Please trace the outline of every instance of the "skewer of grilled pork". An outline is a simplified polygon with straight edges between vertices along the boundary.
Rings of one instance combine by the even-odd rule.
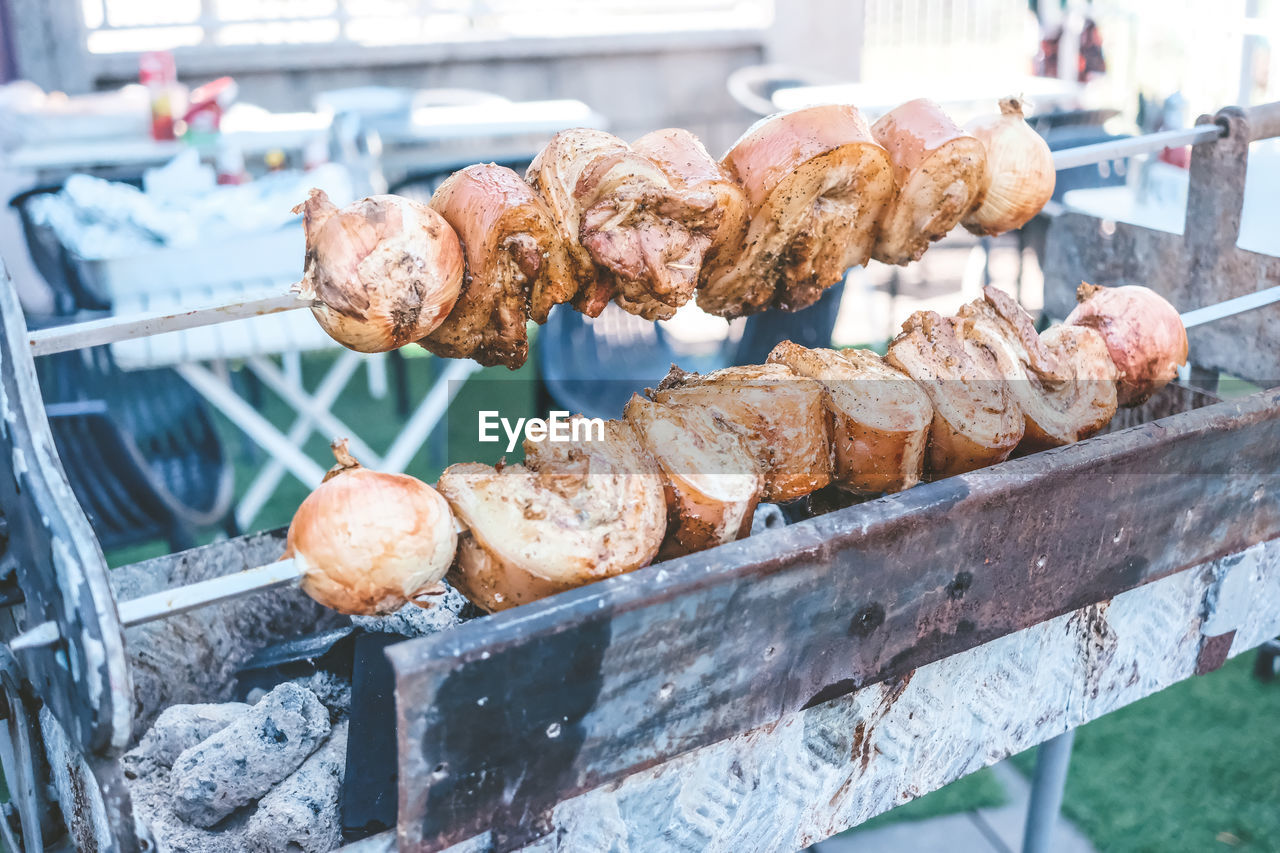
[[[694,135],[678,128],[655,131],[630,144],[601,130],[575,129],[558,132],[532,162],[524,181],[505,167],[485,163],[460,170],[441,185],[429,206],[451,227],[442,240],[462,249],[467,270],[462,288],[448,293],[450,309],[419,329],[422,345],[436,354],[517,368],[527,360],[527,321],[544,322],[551,307],[564,301],[593,318],[611,301],[645,319],[667,319],[697,294],[698,304],[709,313],[731,318],[771,308],[797,310],[813,303],[849,269],[873,256],[898,264],[917,257],[982,195],[983,143],[959,130],[934,103],[913,100],[870,127],[852,105],[824,105],[761,119],[717,162]],[[380,274],[361,260],[379,247],[355,232],[325,235],[319,227],[307,229],[309,260],[323,260],[331,253],[344,263],[318,267],[343,273],[330,287],[339,313],[367,325],[384,313],[397,323],[431,297],[431,251],[414,252],[412,235],[376,232],[412,287],[397,295],[373,287],[365,277]],[[341,211],[345,217],[374,216],[389,205],[383,205]],[[369,290],[378,290],[378,311],[365,304]],[[344,345],[368,346],[335,333]]]

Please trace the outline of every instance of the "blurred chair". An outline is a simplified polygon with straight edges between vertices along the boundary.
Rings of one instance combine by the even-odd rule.
[[[193,546],[198,532],[215,527],[235,533],[232,513],[233,470],[207,406],[174,371],[165,369],[124,373],[116,367],[106,347],[40,357],[36,365],[52,433],[70,483],[105,549],[123,547],[162,538],[176,551]],[[19,211],[34,264],[55,294],[55,316],[29,319],[30,328],[60,323],[111,307],[83,283],[65,249],[51,229],[36,224],[27,207],[35,196],[57,191],[59,187],[43,187],[20,194],[9,202]]]
[[[174,551],[194,546],[197,532],[216,527],[235,534],[232,512],[233,470],[211,416],[200,397],[172,370],[163,369],[123,373],[115,367],[105,347],[41,357],[36,364],[54,440],[73,489],[106,550],[163,538]]]
[[[681,343],[660,324],[629,314],[611,303],[597,319],[588,318],[564,304],[556,307],[545,326],[538,330],[534,349],[540,383],[539,408],[544,411],[555,408],[592,417],[619,418],[632,394],[657,385],[674,364],[686,371],[705,373],[734,364],[761,364],[776,344],[785,338],[809,347],[829,347],[844,288],[843,282],[827,290],[815,305],[795,313],[773,310],[750,316],[742,326],[741,337],[729,333],[718,346],[696,347]]]
[[[28,190],[12,198],[9,203],[19,214],[29,253],[36,268],[54,294],[54,311],[57,316],[68,316],[79,311],[106,311],[111,306],[100,294],[85,286],[70,260],[65,249],[52,229],[37,222],[31,211],[31,203],[41,196],[59,192],[62,186],[46,186]]]
[[[828,74],[793,66],[777,64],[764,64],[740,68],[731,73],[727,80],[727,88],[730,95],[739,105],[760,116],[767,116],[778,111],[772,100],[773,94],[781,89],[820,85],[836,82],[835,78]]]

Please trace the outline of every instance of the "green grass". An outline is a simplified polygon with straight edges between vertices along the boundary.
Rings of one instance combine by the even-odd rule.
[[[1104,853],[1166,853],[1170,851],[1280,851],[1280,682],[1262,683],[1252,677],[1253,652],[1235,658],[1215,673],[1185,681],[1082,727],[1076,735],[1063,810]],[[1017,756],[1014,763],[1027,773],[1034,765],[1034,751]]]

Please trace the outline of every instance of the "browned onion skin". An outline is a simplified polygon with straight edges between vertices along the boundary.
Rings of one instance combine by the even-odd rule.
[[[545,322],[551,307],[571,299],[578,289],[570,274],[565,246],[557,233],[549,211],[529,186],[512,170],[492,163],[471,166],[453,174],[437,189],[430,204],[460,236],[466,259],[466,274],[461,293],[447,318],[419,344],[435,354],[452,358],[472,358],[486,366],[501,364],[514,369],[524,364],[528,354],[527,321]]]
[[[1065,321],[1067,325],[1086,326],[1100,333],[1118,373],[1117,385],[1118,403],[1123,406],[1138,406],[1176,377],[1178,367],[1188,360],[1188,338],[1177,310],[1167,301],[1150,289],[1142,286],[1101,287],[1082,282],[1077,292],[1078,304]]]
[[[393,612],[422,596],[444,592],[440,583],[454,557],[457,541],[452,514],[444,498],[428,485],[408,475],[375,472],[360,466],[347,452],[345,440],[333,444],[339,463],[297,509],[288,530],[285,556],[295,559],[304,572],[300,586],[314,601],[342,613],[370,615]]]
[[[464,260],[459,240],[450,225],[429,207],[398,196],[383,195],[366,198],[338,210],[322,190],[312,189],[307,201],[293,210],[304,214],[306,249],[304,276],[296,287],[300,295],[317,300],[312,312],[322,327],[334,340],[356,351],[370,353],[390,351],[427,336],[446,318],[454,304],[462,283]]]
[[[608,420],[602,440],[555,443],[525,443],[525,465],[490,466],[477,463],[454,464],[444,471],[437,485],[465,529],[459,538],[457,557],[447,579],[476,606],[494,612],[648,565],[658,552],[668,525],[662,474],[627,423]]]
[[[997,235],[1021,227],[1042,210],[1053,194],[1056,183],[1056,171],[1048,144],[1025,120],[1023,114],[1024,103],[1017,97],[1006,97],[999,101],[1000,114],[977,117],[966,125],[966,131],[981,140],[986,150],[986,182],[984,194],[961,221],[968,231],[981,235]]]
[[[888,155],[873,138],[866,122],[856,108],[846,105],[825,105],[774,115],[757,122],[727,153],[722,163],[744,188],[749,207],[749,226],[741,249],[719,251],[698,293],[698,305],[706,311],[729,319],[774,307],[793,312],[816,302],[824,290],[839,281],[849,267],[865,263],[870,257],[883,212],[895,190]]]

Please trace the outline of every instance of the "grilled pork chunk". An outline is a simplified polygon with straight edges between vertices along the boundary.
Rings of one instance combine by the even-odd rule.
[[[495,467],[477,463],[454,464],[444,471],[437,485],[465,530],[459,537],[458,553],[447,579],[473,603],[491,613],[648,565],[657,554],[666,530],[666,506],[662,473],[647,455],[631,427],[622,421],[607,421],[602,440],[525,443],[526,463]]]
[[[439,356],[474,359],[485,366],[503,364],[513,369],[523,365],[528,355],[527,321],[545,322],[552,305],[571,300],[578,287],[571,273],[564,242],[560,239],[548,209],[524,181],[512,170],[491,163],[471,166],[453,174],[438,188],[429,205],[451,225],[461,239],[467,266],[461,294],[445,321],[419,344]]]
[[[740,249],[747,225],[747,199],[743,190],[720,163],[713,158],[695,135],[683,129],[669,128],[648,133],[632,143],[632,148],[655,163],[675,186],[681,189],[709,192],[714,198],[721,220],[703,260],[702,274],[707,270],[721,252],[733,252]]]
[[[875,140],[886,149],[893,166],[896,193],[883,218],[872,257],[885,263],[903,265],[921,258],[931,242],[943,238],[977,202],[986,190],[986,152],[983,143],[975,137],[964,133],[937,104],[926,99],[917,99],[903,104],[878,119],[870,129]]]
[[[723,164],[746,191],[750,224],[740,250],[721,250],[707,272],[697,298],[700,308],[727,319],[775,307],[793,311],[815,303],[824,289],[837,283],[849,267],[865,263],[870,257],[882,214],[894,195],[892,172],[887,152],[875,142],[862,115],[851,105],[824,105],[771,116],[758,122],[728,151]]]
[[[824,388],[824,401],[832,417],[835,484],[862,496],[900,491],[920,483],[933,408],[929,398],[912,379],[867,349],[809,349],[789,341],[782,341],[771,352],[767,361],[785,365],[798,375],[817,380]]]
[[[656,461],[665,479],[668,519],[667,534],[659,556],[668,558],[696,552],[741,538],[750,532],[754,510],[763,491],[764,477],[744,438],[730,427],[713,410],[695,405],[654,403],[635,394],[626,406],[625,419],[635,430],[646,452]]]
[[[649,319],[666,319],[693,296],[704,256],[720,226],[721,214],[715,195],[704,189],[676,186],[658,166],[613,135],[597,130],[576,129],[559,132],[531,164],[527,178],[550,208],[570,253],[581,288],[573,304],[582,312],[595,318],[612,297],[626,310]]]
[[[971,321],[968,334],[991,352],[1025,418],[1025,433],[1019,449],[1036,450],[1068,444],[1095,434],[1111,420],[1117,409],[1116,371],[1102,336],[1093,329],[1079,326],[1055,326],[1037,335],[1033,320],[1009,295],[991,286],[984,288],[984,297],[960,308],[958,317]]]
[[[943,317],[929,310],[914,313],[903,325],[903,330],[890,344],[885,361],[913,378],[931,399],[934,411],[928,454],[929,473],[934,480],[970,471],[1005,460],[1022,439],[1024,418],[998,366],[995,355],[967,334],[971,321]]]
[[[798,376],[781,364],[724,368],[702,376],[673,369],[652,397],[660,404],[706,408],[742,436],[764,472],[764,500],[779,502],[801,497],[827,485],[832,478],[828,418],[823,403],[823,390],[817,382]]]

